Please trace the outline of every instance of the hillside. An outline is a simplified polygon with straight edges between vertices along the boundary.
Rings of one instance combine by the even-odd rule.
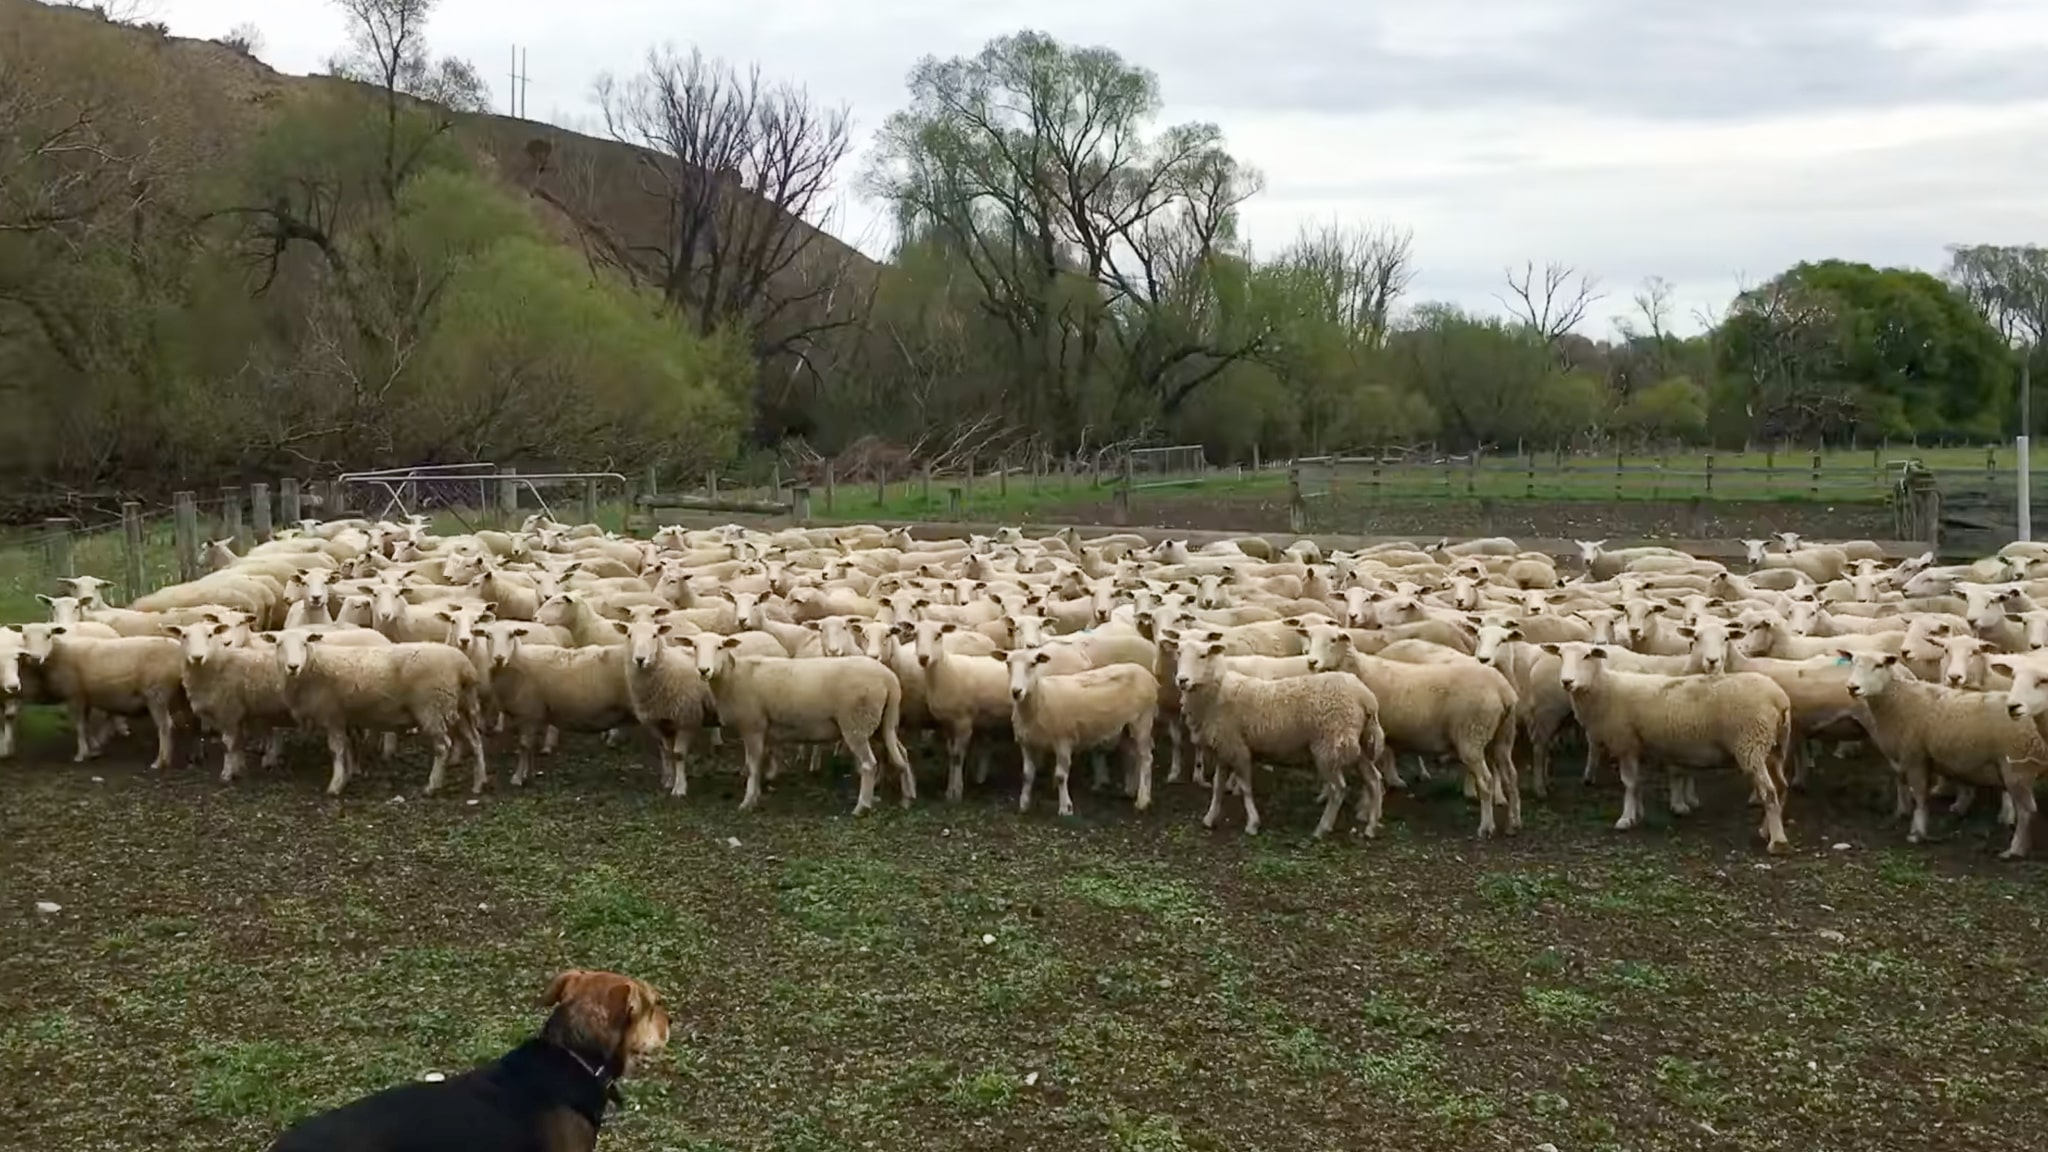
[[[668,160],[612,139],[593,137],[543,123],[506,116],[458,114],[453,117],[464,140],[505,185],[533,198],[536,209],[553,220],[565,240],[575,240],[577,230],[564,207],[602,226],[629,247],[660,244],[666,218],[661,204],[645,192],[635,170],[643,163],[672,164]],[[189,130],[204,134],[209,149],[226,150],[260,130],[266,117],[298,94],[341,87],[362,89],[367,100],[375,91],[342,79],[279,73],[257,58],[221,42],[162,34],[150,27],[113,24],[88,9],[47,7],[33,0],[0,0],[0,38],[9,35],[18,19],[41,17],[56,21],[73,37],[119,37],[148,47],[176,77],[195,114],[185,118]],[[814,241],[809,253],[816,264],[845,265],[870,278],[880,266],[833,235],[803,225]],[[536,172],[531,152],[534,141],[545,141],[551,157],[544,170]]]

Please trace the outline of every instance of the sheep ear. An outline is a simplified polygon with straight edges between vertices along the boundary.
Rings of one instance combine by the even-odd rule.
[[[728,636],[721,641],[719,647],[728,649],[737,647],[741,644],[741,640],[736,636]]]
[[[1849,649],[1843,648],[1838,648],[1833,651],[1837,664],[1846,664],[1853,662],[1853,654]]]
[[[1206,654],[1213,657],[1222,656],[1224,653],[1224,645],[1220,643],[1213,643],[1206,649]]]
[[[657,626],[655,631],[657,636],[668,636],[672,634],[673,630],[673,625],[669,623],[662,623]]]
[[[1687,639],[1696,639],[1698,635],[1697,629],[1690,625],[1681,625],[1676,630],[1679,635]]]
[[[1604,645],[1594,645],[1589,650],[1587,654],[1589,658],[1604,660],[1608,658],[1609,654],[1608,647]]]
[[[46,594],[37,594],[36,599],[45,605],[54,607],[54,599]]]
[[[1897,664],[1899,658],[1897,654],[1886,653],[1881,662],[1884,666],[1892,666]]]
[[[1034,655],[1034,663],[1042,664],[1049,662],[1051,658],[1049,653],[1041,650]]]
[[[615,620],[608,621],[619,634],[624,635],[628,633],[629,629],[629,623]]]
[[[305,638],[309,644],[319,642],[324,638],[325,633],[316,631],[307,633]]]
[[[1523,632],[1517,627],[1510,627],[1507,632],[1505,638],[1511,641],[1519,641],[1523,639]]]

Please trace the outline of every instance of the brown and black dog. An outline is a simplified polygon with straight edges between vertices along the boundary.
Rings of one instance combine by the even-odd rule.
[[[497,1060],[447,1080],[397,1086],[300,1122],[278,1138],[270,1152],[593,1152],[607,1102],[616,1098],[615,1083],[641,1058],[667,1045],[669,1018],[655,989],[640,980],[605,971],[569,970],[554,978],[541,1003],[552,1011],[539,1035]]]

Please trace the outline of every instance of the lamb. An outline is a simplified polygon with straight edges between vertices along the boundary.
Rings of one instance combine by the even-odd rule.
[[[1547,796],[1552,746],[1564,723],[1572,718],[1571,699],[1559,680],[1560,659],[1541,650],[1541,641],[1530,640],[1522,626],[1544,616],[1517,623],[1490,622],[1479,627],[1475,657],[1501,670],[1517,693],[1516,714],[1522,732],[1529,743],[1532,793],[1539,798]]]
[[[1007,656],[1012,704],[1012,727],[1021,753],[1023,777],[1018,810],[1027,812],[1036,775],[1036,754],[1052,752],[1061,816],[1073,813],[1068,781],[1074,751],[1092,750],[1127,738],[1131,744],[1131,761],[1125,777],[1135,780],[1135,807],[1141,811],[1150,807],[1153,731],[1158,712],[1159,682],[1150,670],[1124,663],[1066,675],[1047,674],[1055,654],[1043,647],[1013,650]]]
[[[945,736],[948,755],[947,800],[958,801],[964,794],[963,764],[975,730],[991,731],[1009,728],[1012,707],[1008,674],[1003,662],[991,656],[968,655],[949,651],[943,639],[962,630],[955,623],[924,620],[913,625],[915,659],[924,677],[924,703],[931,719]]]
[[[623,646],[626,638],[615,628],[615,622],[597,612],[581,593],[572,591],[549,596],[540,606],[534,618],[536,622],[567,628],[576,646]]]
[[[860,789],[854,813],[863,814],[872,808],[879,767],[870,739],[879,731],[891,764],[899,773],[904,807],[915,799],[915,779],[899,738],[901,688],[894,673],[879,662],[863,656],[806,658],[738,656],[739,639],[729,636],[717,644],[699,647],[698,668],[715,700],[721,725],[739,732],[745,750],[748,780],[741,808],[750,809],[759,803],[764,756],[769,736],[816,743],[840,739],[859,764]]]
[[[193,712],[204,726],[220,735],[224,748],[221,783],[230,783],[242,772],[244,745],[253,728],[269,729],[270,741],[263,758],[263,768],[275,768],[282,760],[284,732],[295,725],[285,694],[284,676],[272,651],[232,646],[229,642],[233,626],[222,623],[197,623],[173,627],[183,656],[182,682]]]
[[[133,716],[147,711],[156,730],[159,747],[151,768],[166,771],[174,762],[176,717],[188,711],[181,676],[182,657],[178,643],[167,637],[111,637],[82,635],[83,625],[41,625],[24,628],[23,653],[38,664],[49,696],[65,704],[76,736],[75,762],[84,762],[99,753],[92,740],[94,712]]]
[[[1998,657],[1991,663],[2012,674],[2015,688],[2004,696],[1923,683],[1901,673],[1897,654],[1845,650],[1837,655],[1850,661],[1849,693],[1861,703],[1865,725],[1877,746],[1903,778],[1914,802],[1908,842],[1921,843],[1928,834],[1929,767],[1966,784],[2002,786],[2014,805],[2014,834],[2000,858],[2015,859],[2028,853],[2036,807],[2032,788],[2048,762],[2048,747],[2038,726],[2039,684],[2034,664]]]
[[[1383,741],[1376,697],[1356,677],[1340,672],[1315,673],[1277,680],[1261,679],[1232,670],[1220,643],[1204,647],[1186,646],[1180,650],[1176,681],[1195,741],[1216,759],[1210,805],[1202,823],[1212,829],[1220,817],[1226,779],[1235,779],[1245,807],[1247,834],[1256,834],[1261,826],[1253,794],[1252,759],[1314,765],[1321,781],[1324,809],[1313,834],[1318,839],[1332,831],[1347,788],[1346,769],[1361,767],[1361,794],[1356,818],[1369,838],[1378,834],[1384,790],[1376,765]]]
[[[1479,836],[1496,834],[1495,803],[1507,805],[1507,831],[1514,834],[1521,826],[1521,803],[1513,753],[1517,727],[1515,690],[1498,670],[1483,664],[1415,664],[1391,661],[1357,651],[1350,633],[1328,625],[1308,628],[1310,667],[1316,671],[1350,671],[1371,690],[1379,704],[1379,718],[1385,738],[1379,769],[1389,786],[1400,787],[1392,759],[1399,750],[1422,756],[1455,754],[1466,769],[1480,808]]]
[[[619,644],[589,647],[557,647],[523,642],[518,632],[510,629],[490,631],[491,695],[519,738],[518,762],[511,783],[522,787],[530,773],[536,751],[548,729],[606,733],[636,719],[626,680],[627,634],[619,627]]]
[[[1629,830],[1642,823],[1641,762],[1646,753],[1680,768],[1700,768],[1731,761],[1748,776],[1765,809],[1762,831],[1771,854],[1789,850],[1783,826],[1783,757],[1792,735],[1791,704],[1784,690],[1768,677],[1751,673],[1671,677],[1609,670],[1606,666],[1611,650],[1607,645],[1568,642],[1543,646],[1545,651],[1561,657],[1560,681],[1571,694],[1575,713],[1591,745],[1619,764],[1625,791],[1624,810],[1615,828]],[[1689,811],[1680,788],[1673,786],[1674,810]]]
[[[687,761],[707,715],[715,706],[695,663],[694,653],[684,653],[666,641],[675,632],[671,624],[636,622],[624,626],[626,660],[625,681],[633,715],[654,738],[661,761],[661,783],[675,798],[687,795]]]
[[[1844,577],[1848,569],[1849,557],[1840,548],[1824,547],[1812,547],[1784,553],[1766,553],[1768,541],[1751,539],[1742,541],[1752,572],[1776,569],[1788,569],[1796,571],[1817,583],[1824,584]]]
[[[472,791],[480,794],[489,778],[482,739],[479,697],[480,675],[465,653],[443,644],[413,643],[358,647],[325,644],[323,631],[293,631],[278,634],[275,656],[285,676],[287,702],[296,721],[325,731],[334,763],[327,793],[338,796],[353,773],[354,753],[348,736],[351,727],[393,732],[416,727],[432,744],[433,759],[425,791],[430,795],[439,789],[457,740],[462,741],[474,758]]]

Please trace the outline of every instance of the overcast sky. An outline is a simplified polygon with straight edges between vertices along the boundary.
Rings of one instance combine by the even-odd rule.
[[[1334,219],[1390,223],[1413,229],[1418,266],[1414,296],[1496,311],[1504,266],[1558,260],[1596,275],[1607,295],[1581,330],[1602,336],[1647,275],[1672,281],[1681,310],[1718,312],[1732,293],[1799,260],[1831,257],[1938,268],[1950,242],[2048,243],[2048,0],[1431,0],[1355,0],[1347,5],[1291,0],[755,0],[740,4],[679,4],[644,0],[441,0],[428,33],[436,50],[475,60],[504,108],[511,45],[527,47],[531,117],[592,129],[591,84],[602,72],[631,73],[653,44],[693,46],[807,85],[815,97],[850,104],[862,144],[905,97],[904,78],[919,56],[972,54],[989,38],[1030,25],[1071,43],[1106,45],[1159,74],[1170,120],[1209,119],[1223,126],[1234,154],[1266,172],[1269,189],[1245,208],[1246,232],[1258,251],[1275,252],[1305,223]],[[343,38],[341,16],[328,0],[151,0],[151,9],[179,35],[215,37],[246,21],[263,29],[263,59],[286,72],[313,71]],[[889,243],[877,208],[850,197],[835,230],[880,256]]]

